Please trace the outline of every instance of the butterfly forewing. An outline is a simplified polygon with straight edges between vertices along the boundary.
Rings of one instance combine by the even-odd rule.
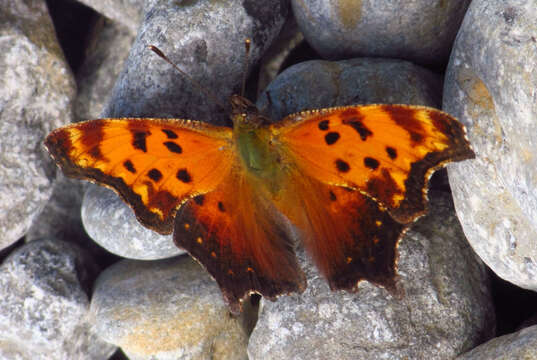
[[[465,136],[464,127],[455,119],[447,114],[433,108],[403,105],[368,105],[334,108],[303,112],[289,116],[280,123],[273,125],[272,129],[281,145],[295,161],[301,172],[326,184],[337,185],[359,190],[389,210],[391,215],[400,223],[409,223],[425,211],[426,199],[425,195],[428,178],[434,170],[448,162],[475,157]]]
[[[176,208],[184,201],[193,195],[205,193],[215,188],[220,181],[222,175],[229,172],[232,161],[231,130],[184,120],[146,119],[99,119],[76,124],[55,130],[46,138],[45,145],[67,175],[94,181],[112,188],[117,191],[134,210],[139,220],[145,225],[161,233],[170,233],[173,229],[173,220]]]

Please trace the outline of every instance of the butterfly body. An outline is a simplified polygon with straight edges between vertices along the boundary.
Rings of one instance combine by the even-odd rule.
[[[200,262],[217,281],[232,311],[239,312],[241,301],[253,291],[274,300],[278,295],[303,290],[307,283],[294,254],[295,245],[282,214],[300,230],[302,242],[332,289],[355,290],[359,281],[365,279],[395,291],[397,244],[406,227],[425,212],[427,181],[433,171],[450,161],[468,159],[474,156],[465,136],[464,127],[449,115],[431,108],[401,105],[351,106],[301,112],[274,124],[261,114],[250,101],[236,95],[231,98],[233,129],[214,126],[194,121],[168,119],[101,119],[71,125],[54,131],[46,138],[45,145],[66,174],[94,181],[114,189],[133,209],[141,223],[161,233],[174,233],[174,241]]]

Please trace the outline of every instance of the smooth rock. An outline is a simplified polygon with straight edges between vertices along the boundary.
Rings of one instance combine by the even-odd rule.
[[[81,214],[85,230],[92,239],[108,251],[122,257],[143,260],[153,260],[171,257],[186,252],[174,245],[172,235],[161,235],[141,225],[137,220],[132,209],[113,191],[104,187],[90,184],[83,199]]]
[[[220,124],[229,124],[229,97],[239,90],[245,67],[245,39],[252,39],[249,63],[255,63],[279,32],[287,16],[288,1],[274,0],[260,2],[255,0],[214,2],[205,1],[181,3],[178,7],[166,0],[152,0],[147,5],[143,23],[104,114],[109,117],[169,117],[193,119]],[[206,91],[205,92],[147,48],[154,44]]]
[[[457,357],[456,360],[509,360],[514,359],[537,360],[537,326],[533,326],[521,330],[514,333],[495,338],[477,347],[472,350]]]
[[[80,0],[78,1],[92,8],[97,12],[117,23],[118,25],[127,27],[132,34],[135,34],[142,20],[144,5],[147,2],[143,0],[116,0],[112,1],[108,0]]]
[[[364,1],[345,0],[335,1],[311,0],[291,0],[293,12],[302,31],[309,44],[324,57],[330,59],[338,59],[364,56],[401,58],[422,64],[444,64],[448,59],[451,47],[470,0],[447,0],[441,1],[419,0],[411,0],[395,2],[390,0]]]
[[[71,103],[75,95],[75,84],[56,39],[53,25],[48,14],[45,1],[35,0],[0,1],[0,13],[2,17],[0,24],[0,100],[0,175],[0,249],[5,248],[20,238],[26,233],[34,219],[44,207],[52,192],[55,175],[55,167],[42,147],[43,138],[53,129],[70,122],[72,118]]]
[[[106,359],[115,351],[115,347],[99,340],[87,319],[89,304],[87,292],[95,275],[95,265],[82,252],[77,246],[56,240],[43,239],[33,241],[14,251],[0,266],[0,337],[0,356],[4,359],[32,360],[37,359],[49,360],[78,359]]]
[[[266,114],[275,121],[280,119],[290,114],[304,110],[356,104],[379,103],[396,103],[420,105],[439,107],[441,102],[442,81],[439,76],[424,68],[402,60],[362,58],[334,62],[319,60],[306,61],[290,67],[281,73],[267,88],[261,95],[257,103],[259,109],[264,109]],[[271,107],[266,94],[270,96]]]
[[[108,101],[115,83],[122,70],[135,36],[123,26],[103,18],[99,20],[92,34],[92,38],[89,43],[84,62],[78,72],[76,78],[79,90],[74,105],[74,109],[76,121],[85,120],[96,119],[101,117],[105,106]]]
[[[244,314],[240,317],[231,317],[216,283],[203,268],[188,256],[182,256],[177,258],[148,262],[123,260],[104,271],[97,281],[91,304],[92,320],[101,338],[110,343],[120,346],[130,360],[227,359],[232,360],[246,359],[247,333]]]
[[[537,131],[537,8],[534,1],[520,0],[510,0],[499,2],[474,0],[469,8],[454,46],[446,76],[444,98],[444,109],[458,118],[467,126],[469,139],[477,155],[475,160],[448,166],[456,208],[468,241],[481,258],[498,276],[523,288],[537,290],[537,156],[537,144],[535,135]]]
[[[365,281],[361,282],[357,293],[353,294],[341,291],[331,292],[326,282],[309,261],[300,260],[307,275],[308,287],[302,295],[281,296],[276,302],[262,301],[259,319],[250,338],[248,353],[250,359],[380,359],[450,359],[491,337],[494,332],[494,313],[486,270],[468,245],[455,214],[449,194],[430,191],[431,202],[428,215],[417,221],[405,235],[399,245],[399,285],[404,290],[401,299],[392,297],[388,292]]]

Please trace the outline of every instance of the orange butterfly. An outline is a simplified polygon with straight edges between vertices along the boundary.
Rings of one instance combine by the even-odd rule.
[[[280,294],[305,290],[305,277],[298,265],[282,214],[301,230],[304,245],[333,290],[338,289],[354,290],[360,280],[365,279],[395,291],[396,245],[405,228],[425,211],[427,183],[431,174],[446,163],[474,157],[462,125],[449,115],[433,108],[402,105],[373,105],[340,107],[300,112],[272,125],[248,99],[235,95],[231,97],[233,129],[190,120],[141,118],[101,119],[74,124],[53,131],[44,142],[48,150],[66,175],[96,182],[114,189],[132,208],[142,224],[162,234],[174,233],[174,242],[198,260],[217,281],[233,313],[240,312],[242,300],[253,291],[273,300]]]

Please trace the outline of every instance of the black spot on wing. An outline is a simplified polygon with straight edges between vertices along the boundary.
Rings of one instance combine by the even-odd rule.
[[[329,120],[322,120],[318,123],[318,127],[321,131],[325,131],[329,129]]]
[[[134,174],[136,173],[136,170],[132,161],[128,160],[126,160],[123,164],[126,170]]]
[[[162,178],[162,174],[158,169],[154,168],[148,172],[148,177],[155,182],[157,182],[161,180]]]
[[[224,206],[222,202],[220,200],[218,203],[218,209],[220,212],[224,212],[226,211]]]
[[[379,161],[373,158],[369,157],[365,157],[364,160],[364,165],[369,168],[373,170],[376,170],[379,166]]]
[[[360,118],[356,116],[344,119],[343,120],[343,124],[347,125],[353,128],[359,135],[361,139],[361,140],[365,141],[368,137],[372,135],[373,133],[370,129],[365,126]]]
[[[167,148],[170,152],[177,153],[179,154],[182,153],[182,149],[180,145],[176,144],[177,143],[170,141],[168,141],[163,143]]]
[[[132,133],[133,137],[132,144],[135,149],[138,149],[144,151],[142,152],[147,152],[147,145],[146,140],[147,136],[151,134],[149,131],[133,131]]]
[[[162,129],[162,132],[166,135],[168,139],[177,139],[178,137],[178,136],[174,131],[167,129]]]
[[[397,158],[397,152],[395,148],[388,146],[386,147],[386,151],[389,157],[393,160]]]
[[[327,145],[332,145],[338,141],[340,137],[340,134],[337,132],[330,132],[325,135],[325,141]]]
[[[350,165],[345,161],[341,159],[337,159],[335,162],[336,167],[339,172],[347,173],[350,169]]]
[[[177,179],[183,182],[184,183],[190,183],[192,180],[191,176],[187,170],[185,169],[179,169],[176,175]]]

